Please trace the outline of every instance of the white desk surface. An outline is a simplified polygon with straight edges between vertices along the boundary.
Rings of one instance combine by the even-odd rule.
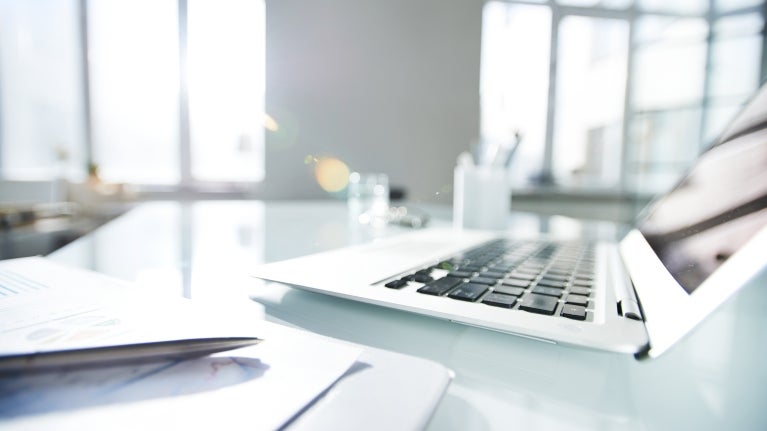
[[[48,256],[53,260],[94,270],[136,283],[138,288],[155,290],[158,295],[181,295],[227,307],[248,307],[265,318],[344,340],[435,360],[454,370],[456,376],[428,428],[438,430],[579,429],[655,430],[660,429],[767,429],[767,369],[762,365],[767,351],[767,270],[716,312],[683,341],[656,361],[638,362],[633,357],[553,345],[402,312],[298,290],[253,279],[248,274],[253,265],[316,252],[406,232],[407,228],[391,226],[378,231],[348,223],[344,203],[335,201],[210,201],[182,204],[171,202],[147,203]],[[620,234],[608,225],[583,224],[567,218],[514,214],[509,219],[509,229],[527,235],[537,230],[570,237],[591,230],[608,238]],[[450,208],[428,206],[433,225],[449,225]]]

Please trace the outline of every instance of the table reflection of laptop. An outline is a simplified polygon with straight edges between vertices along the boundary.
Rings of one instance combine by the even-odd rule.
[[[631,230],[618,244],[600,241],[560,242],[552,238],[516,239],[484,231],[428,229],[361,246],[354,246],[260,266],[252,272],[256,277],[288,284],[308,290],[423,314],[466,324],[546,341],[633,354],[640,358],[658,356],[669,348],[764,267],[767,234],[767,87],[760,89],[716,143],[703,154],[679,184],[649,205]]]

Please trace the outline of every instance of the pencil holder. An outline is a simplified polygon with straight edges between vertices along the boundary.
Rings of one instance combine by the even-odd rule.
[[[453,220],[455,227],[460,228],[501,230],[506,229],[511,207],[511,195],[510,176],[508,171],[502,168],[487,166],[466,166],[460,165],[455,168],[454,173]]]

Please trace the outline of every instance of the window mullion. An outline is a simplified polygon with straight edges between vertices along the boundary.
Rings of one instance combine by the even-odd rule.
[[[629,28],[627,41],[628,47],[628,51],[626,69],[626,82],[625,84],[622,141],[620,147],[621,152],[620,157],[621,165],[619,181],[620,193],[627,194],[631,192],[630,175],[631,165],[630,167],[631,157],[629,149],[629,144],[631,141],[631,126],[634,113],[632,108],[633,102],[632,98],[633,94],[632,90],[634,78],[633,68],[636,53],[633,47],[633,43],[635,36],[636,22],[637,18],[636,9],[634,5],[630,10],[628,21]]]
[[[549,81],[546,126],[544,148],[544,154],[542,170],[539,180],[542,185],[551,185],[555,183],[555,179],[553,173],[553,145],[554,123],[556,116],[556,96],[558,47],[559,41],[558,42],[559,27],[562,17],[560,11],[556,6],[552,5],[551,7],[552,15],[550,48]]]
[[[179,63],[179,150],[180,188],[182,189],[191,187],[193,180],[191,172],[191,140],[189,110],[189,94],[188,71],[187,65],[188,61],[188,0],[178,0]]]
[[[700,142],[698,150],[702,152],[709,143],[705,141],[706,135],[706,128],[705,126],[711,102],[711,79],[713,63],[713,52],[715,40],[714,25],[717,17],[714,12],[715,6],[715,0],[709,0],[708,9],[706,15],[707,27],[708,25],[705,53],[705,69],[704,71],[700,118],[699,142]]]
[[[95,166],[93,142],[93,132],[91,98],[91,85],[89,55],[88,6],[88,0],[80,0],[78,6],[79,18],[78,22],[80,34],[81,66],[81,70],[83,106],[84,152],[85,174],[90,175],[92,166]]]

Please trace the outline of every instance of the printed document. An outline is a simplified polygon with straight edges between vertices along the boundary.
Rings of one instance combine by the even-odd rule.
[[[96,273],[62,266],[40,257],[0,261],[0,355],[60,349],[85,348],[109,344],[133,343],[194,337],[259,337],[263,343],[192,359],[81,368],[0,374],[0,428],[5,430],[24,429],[139,429],[143,427],[177,429],[184,427],[230,427],[250,429],[276,429],[287,423],[336,382],[355,362],[362,349],[310,334],[218,309],[207,308],[181,298],[156,298],[133,291],[129,285]]]

